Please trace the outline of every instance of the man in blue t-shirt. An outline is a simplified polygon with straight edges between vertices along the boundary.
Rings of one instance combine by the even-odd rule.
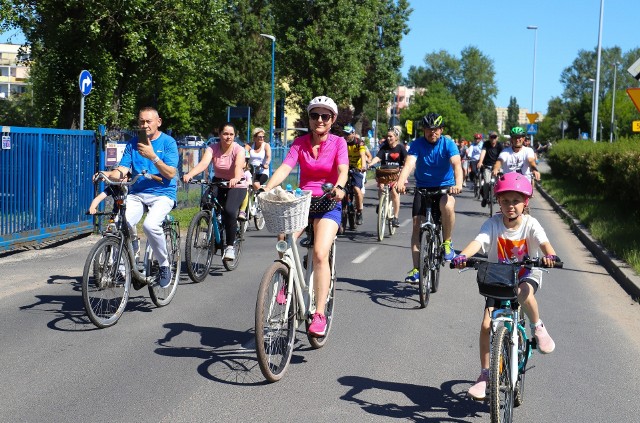
[[[141,177],[129,188],[129,194],[126,199],[126,219],[132,229],[141,219],[146,205],[148,213],[143,225],[143,229],[160,267],[158,282],[160,286],[165,287],[169,285],[172,277],[168,259],[167,248],[162,226],[162,222],[175,205],[177,198],[176,192],[177,188],[176,176],[179,159],[177,144],[175,139],[159,130],[162,121],[156,109],[148,106],[139,111],[138,123],[140,128],[146,130],[146,139],[140,140],[135,136],[126,146],[121,161],[116,169],[105,173],[113,180],[124,180],[130,171],[132,177],[145,172],[151,178]]]
[[[443,246],[446,260],[451,261],[455,255],[451,238],[455,221],[455,200],[453,195],[462,192],[463,175],[459,150],[454,141],[442,135],[444,125],[442,117],[435,113],[429,113],[422,120],[424,136],[417,139],[411,144],[405,164],[398,181],[397,188],[400,193],[405,192],[408,177],[415,167],[416,188],[428,188],[432,189],[447,188],[448,194],[433,197],[432,210],[440,210],[443,233]],[[425,219],[427,198],[415,191],[412,214],[413,218],[413,226],[411,242],[413,267],[404,280],[411,283],[417,283],[419,278],[419,265],[420,227]]]

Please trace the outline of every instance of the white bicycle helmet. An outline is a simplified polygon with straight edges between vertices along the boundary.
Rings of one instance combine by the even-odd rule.
[[[335,102],[331,98],[324,96],[317,96],[310,101],[307,107],[307,113],[316,108],[324,108],[328,109],[332,111],[334,115],[338,116],[338,108]]]

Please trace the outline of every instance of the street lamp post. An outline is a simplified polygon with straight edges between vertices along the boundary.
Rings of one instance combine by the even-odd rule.
[[[599,32],[598,30],[597,58],[596,63],[596,78],[594,90],[595,93],[599,93],[600,72],[602,41],[603,18],[604,4],[604,0],[601,0],[600,5]],[[592,139],[594,143],[597,141],[597,134],[596,134],[598,118],[598,104],[599,96],[596,94],[594,97],[594,105],[592,117]]]
[[[533,69],[532,88],[531,111],[532,114],[535,113],[534,106],[535,84],[535,72],[536,64],[537,42],[537,34],[538,26],[527,26],[527,29],[534,30],[534,42],[533,65]],[[531,133],[531,146],[533,147],[534,136]]]
[[[589,78],[589,81],[592,82],[592,131],[596,131],[597,127],[593,124],[594,120],[594,116],[596,104],[596,79],[592,78]],[[597,137],[595,133],[593,132],[589,135],[591,135],[591,139],[595,141]]]
[[[613,141],[614,134],[615,116],[615,104],[616,88],[616,84],[617,68],[620,63],[616,61],[615,63],[614,61],[614,78],[613,83],[612,106],[611,116],[610,137],[610,143],[614,142]]]
[[[276,40],[275,36],[266,34],[260,34],[260,36],[270,39],[272,42],[272,55],[271,78],[271,99],[270,110],[269,139],[270,145],[273,145],[274,139],[274,119],[275,97],[275,48]]]

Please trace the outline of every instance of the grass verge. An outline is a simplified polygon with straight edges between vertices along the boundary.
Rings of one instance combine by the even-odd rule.
[[[568,210],[571,214],[588,228],[593,237],[600,241],[607,249],[634,268],[636,273],[640,274],[640,210],[630,209],[624,198],[613,200],[607,198],[603,192],[592,190],[575,180],[555,178],[552,174],[545,174],[541,182],[545,190],[560,204]]]

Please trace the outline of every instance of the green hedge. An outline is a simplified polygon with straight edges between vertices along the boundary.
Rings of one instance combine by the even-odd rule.
[[[640,140],[636,139],[624,139],[614,143],[567,140],[560,141],[554,144],[547,157],[548,163],[554,176],[558,178],[571,178],[583,184],[586,190],[597,190],[605,194],[605,197],[619,199],[625,198],[632,206],[640,207]]]

